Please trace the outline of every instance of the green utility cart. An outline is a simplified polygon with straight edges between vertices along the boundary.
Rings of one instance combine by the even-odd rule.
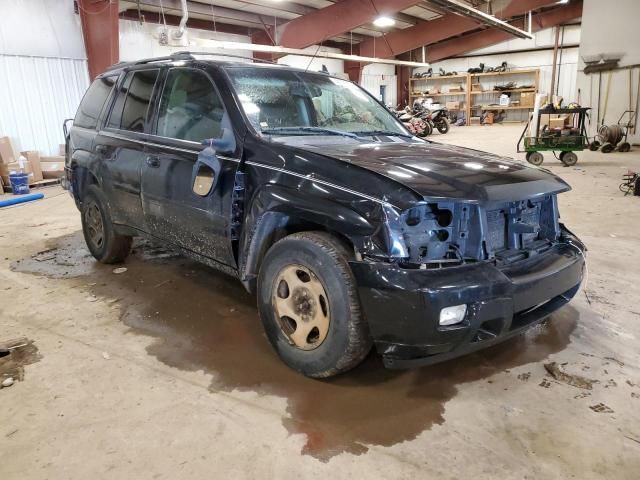
[[[577,107],[557,108],[548,107],[538,111],[537,118],[538,122],[535,135],[530,136],[529,128],[535,114],[531,115],[517,144],[517,153],[526,152],[526,158],[529,163],[538,166],[542,164],[544,159],[542,151],[552,151],[557,156],[556,152],[560,152],[559,159],[566,166],[571,166],[577,163],[578,158],[575,152],[588,148],[588,139],[586,129],[586,121],[590,107]],[[552,115],[562,115],[569,114],[568,121],[561,118],[552,118]],[[540,127],[545,117],[547,121],[542,129]]]

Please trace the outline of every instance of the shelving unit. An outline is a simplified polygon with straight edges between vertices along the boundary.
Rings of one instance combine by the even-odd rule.
[[[475,113],[490,111],[533,111],[533,103],[529,106],[515,105],[504,106],[496,105],[499,101],[499,97],[504,93],[509,93],[511,97],[512,102],[516,101],[520,102],[522,93],[537,93],[539,84],[539,69],[522,69],[503,72],[490,72],[469,74],[470,91],[473,84],[479,84],[483,87],[483,91],[474,91],[470,92],[474,100],[468,102],[469,108],[467,114],[468,120]],[[495,86],[510,82],[513,81],[517,84],[533,85],[529,88],[518,88],[502,90],[495,90]],[[522,118],[518,121],[526,122],[526,118]],[[505,121],[510,122],[514,122],[513,118]],[[469,124],[470,120],[466,123]]]
[[[468,89],[468,73],[455,75],[445,76],[438,76],[418,78],[412,78],[409,80],[410,94],[410,104],[413,104],[415,99],[424,98],[432,98],[451,97],[451,101],[464,97],[462,104],[460,109],[466,109],[469,103]],[[464,91],[460,92],[440,92],[438,93],[418,94],[413,93],[419,90],[423,92],[430,89],[431,85],[438,85],[439,89],[450,88],[447,82],[452,85],[463,87]],[[444,102],[448,101],[445,98]]]
[[[410,78],[409,82],[410,96],[410,105],[418,98],[432,98],[451,97],[452,101],[464,97],[459,110],[465,110],[467,125],[469,125],[472,113],[495,110],[502,111],[526,111],[533,110],[533,106],[523,106],[517,105],[503,106],[490,104],[495,98],[496,104],[502,93],[510,93],[513,101],[520,101],[521,93],[537,93],[539,85],[539,69],[516,69],[503,72],[467,73],[448,76],[438,76],[415,78]],[[446,83],[461,85],[465,91],[458,92],[423,93],[438,85],[440,89],[446,88]],[[532,84],[531,88],[518,88],[502,90],[494,90],[495,86],[509,82],[513,81],[519,84]],[[472,91],[472,85],[480,83],[484,91]],[[515,120],[505,120],[505,122],[512,122]]]

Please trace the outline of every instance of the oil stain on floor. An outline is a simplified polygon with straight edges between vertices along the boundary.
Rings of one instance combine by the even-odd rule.
[[[13,264],[15,270],[56,277],[71,277],[78,274],[91,279],[92,293],[111,302],[117,299],[122,321],[135,332],[156,338],[147,351],[167,365],[190,371],[202,370],[213,377],[211,390],[245,390],[287,397],[289,416],[282,421],[290,432],[307,434],[304,452],[324,461],[341,452],[364,453],[369,445],[388,446],[414,438],[432,425],[442,423],[445,403],[455,395],[459,384],[482,379],[522,364],[539,361],[567,347],[579,314],[573,307],[565,307],[546,322],[524,334],[495,347],[442,364],[409,371],[385,371],[379,357],[372,353],[362,365],[347,374],[328,380],[312,380],[293,372],[280,362],[264,335],[255,305],[255,298],[248,294],[237,280],[157,247],[142,243],[135,247],[134,253],[126,262],[127,272],[115,276],[109,266],[96,265],[84,248],[81,234],[61,238],[58,247],[48,245],[48,259],[29,258]],[[67,265],[67,257],[79,263],[70,271]]]
[[[24,381],[24,367],[35,363],[41,360],[41,356],[38,351],[37,347],[33,341],[25,337],[0,341],[0,382],[10,378],[14,381]]]

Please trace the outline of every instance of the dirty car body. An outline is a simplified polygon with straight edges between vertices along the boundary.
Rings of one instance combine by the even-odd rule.
[[[429,142],[411,136],[389,113],[384,129],[362,128],[363,115],[352,109],[325,111],[326,98],[348,89],[357,101],[379,103],[357,85],[322,74],[281,67],[206,60],[185,56],[118,65],[99,77],[106,101],[91,112],[80,110],[69,135],[65,182],[80,209],[88,185],[99,185],[108,200],[114,226],[125,235],[143,235],[162,241],[205,263],[237,277],[252,292],[266,254],[275,242],[295,232],[325,231],[340,239],[354,252],[349,262],[370,336],[388,368],[402,368],[438,362],[497,343],[542,321],[574,296],[583,278],[585,248],[559,221],[557,195],[570,189],[566,183],[549,172],[482,152]],[[216,134],[188,137],[180,125],[168,125],[163,112],[183,108],[164,104],[170,82],[187,69],[209,84],[219,100]],[[150,106],[127,126],[111,119],[128,116],[126,102],[145,102]],[[204,195],[194,194],[200,173],[209,169],[215,174],[213,188]],[[304,119],[304,105],[316,107],[325,117],[340,116],[334,123],[316,118]],[[296,129],[282,119],[281,110],[285,107],[295,119]],[[186,109],[181,114],[197,118],[201,114]],[[284,85],[288,89],[286,97],[278,96]],[[316,125],[337,125],[341,128],[321,128]],[[195,127],[210,132],[207,124]],[[299,128],[300,122],[313,127]]]

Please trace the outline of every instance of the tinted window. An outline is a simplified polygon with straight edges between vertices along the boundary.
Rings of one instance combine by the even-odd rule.
[[[80,105],[74,120],[74,125],[86,128],[95,128],[97,124],[98,118],[106,100],[113,89],[117,76],[110,76],[97,79],[91,84]]]
[[[143,132],[148,109],[154,86],[159,73],[159,70],[144,70],[146,71],[129,72],[126,77],[113,109],[108,126],[137,132]]]
[[[210,138],[221,138],[223,117],[225,113],[221,100],[215,88],[206,74],[197,70],[185,69],[172,69],[168,74],[160,105],[157,128],[157,135],[172,138],[198,142]]]

